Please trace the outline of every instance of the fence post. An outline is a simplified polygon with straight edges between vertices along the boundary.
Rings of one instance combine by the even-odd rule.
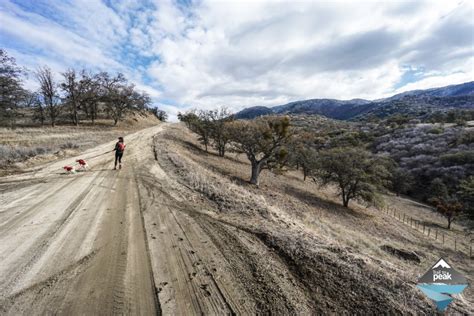
[[[445,239],[445,235],[443,232],[442,237],[442,242],[444,246]]]
[[[403,214],[403,221],[405,224],[405,214]]]
[[[470,255],[469,255],[471,259],[472,257],[472,242],[470,245],[470,250],[469,251]]]
[[[423,235],[425,232],[425,224],[423,224]]]
[[[437,228],[435,231],[435,238],[437,241],[438,232]]]
[[[428,231],[428,238],[430,235],[431,228],[429,226]]]
[[[455,237],[455,250],[457,250],[457,240]]]

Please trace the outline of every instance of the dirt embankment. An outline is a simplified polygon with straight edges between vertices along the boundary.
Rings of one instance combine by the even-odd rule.
[[[416,290],[412,274],[403,272],[407,266],[383,252],[363,252],[341,237],[320,230],[304,214],[315,215],[309,197],[300,192],[297,199],[288,193],[301,189],[289,174],[281,181],[274,178],[271,186],[254,189],[243,181],[243,175],[231,166],[246,166],[238,157],[222,158],[202,152],[182,127],[170,124],[144,130],[128,136],[123,170],[112,171],[112,157],[104,154],[114,143],[108,143],[85,152],[81,157],[89,160],[92,170],[76,175],[61,175],[61,167],[73,158],[49,164],[26,174],[0,178],[0,314],[155,314],[320,314],[335,313],[386,314],[433,314],[433,305]],[[340,219],[340,227],[355,222],[359,226],[374,219],[370,213],[355,211],[345,219]],[[316,199],[331,216],[339,216],[333,203]],[[469,313],[467,302],[454,304],[451,311]],[[318,213],[322,228],[329,225],[325,213]],[[362,233],[347,226],[349,233],[358,238]],[[372,230],[386,228],[376,220]]]

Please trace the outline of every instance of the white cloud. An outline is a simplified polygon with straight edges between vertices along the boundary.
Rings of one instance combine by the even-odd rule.
[[[276,105],[291,101],[319,97],[346,99],[355,98],[375,99],[416,88],[427,88],[474,80],[473,59],[474,48],[473,1],[401,1],[391,2],[369,1],[296,1],[202,1],[179,3],[169,0],[151,0],[142,2],[113,0],[105,2],[82,0],[54,1],[38,0],[34,6],[49,8],[43,12],[4,1],[0,6],[0,35],[5,34],[16,43],[0,41],[3,46],[28,67],[49,62],[54,69],[71,66],[79,66],[123,72],[142,89],[146,91],[174,116],[181,110],[191,107],[210,108],[224,104],[237,111],[244,107],[256,105]],[[404,72],[417,70],[416,82],[405,81]]]

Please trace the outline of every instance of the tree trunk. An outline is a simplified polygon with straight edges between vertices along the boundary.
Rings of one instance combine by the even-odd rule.
[[[259,184],[259,175],[261,171],[261,162],[256,162],[256,161],[251,163],[252,166],[250,183],[258,186]]]
[[[450,217],[446,218],[448,219],[448,224],[447,229],[449,230],[451,226],[452,218]]]
[[[342,199],[343,197],[343,206],[347,208],[348,208],[349,202],[350,201],[349,197],[344,194],[343,193]]]
[[[78,114],[76,110],[74,112],[74,122],[75,126],[78,126],[79,125],[78,118]]]

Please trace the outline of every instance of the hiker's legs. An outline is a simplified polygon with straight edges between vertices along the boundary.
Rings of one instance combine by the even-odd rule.
[[[115,170],[117,166],[117,161],[119,164],[119,168],[121,168],[121,161],[123,154],[124,153],[116,153],[115,155],[115,159],[114,170]]]
[[[117,163],[117,162],[119,159],[119,154],[117,153],[116,152],[115,157],[114,169],[116,169]]]

